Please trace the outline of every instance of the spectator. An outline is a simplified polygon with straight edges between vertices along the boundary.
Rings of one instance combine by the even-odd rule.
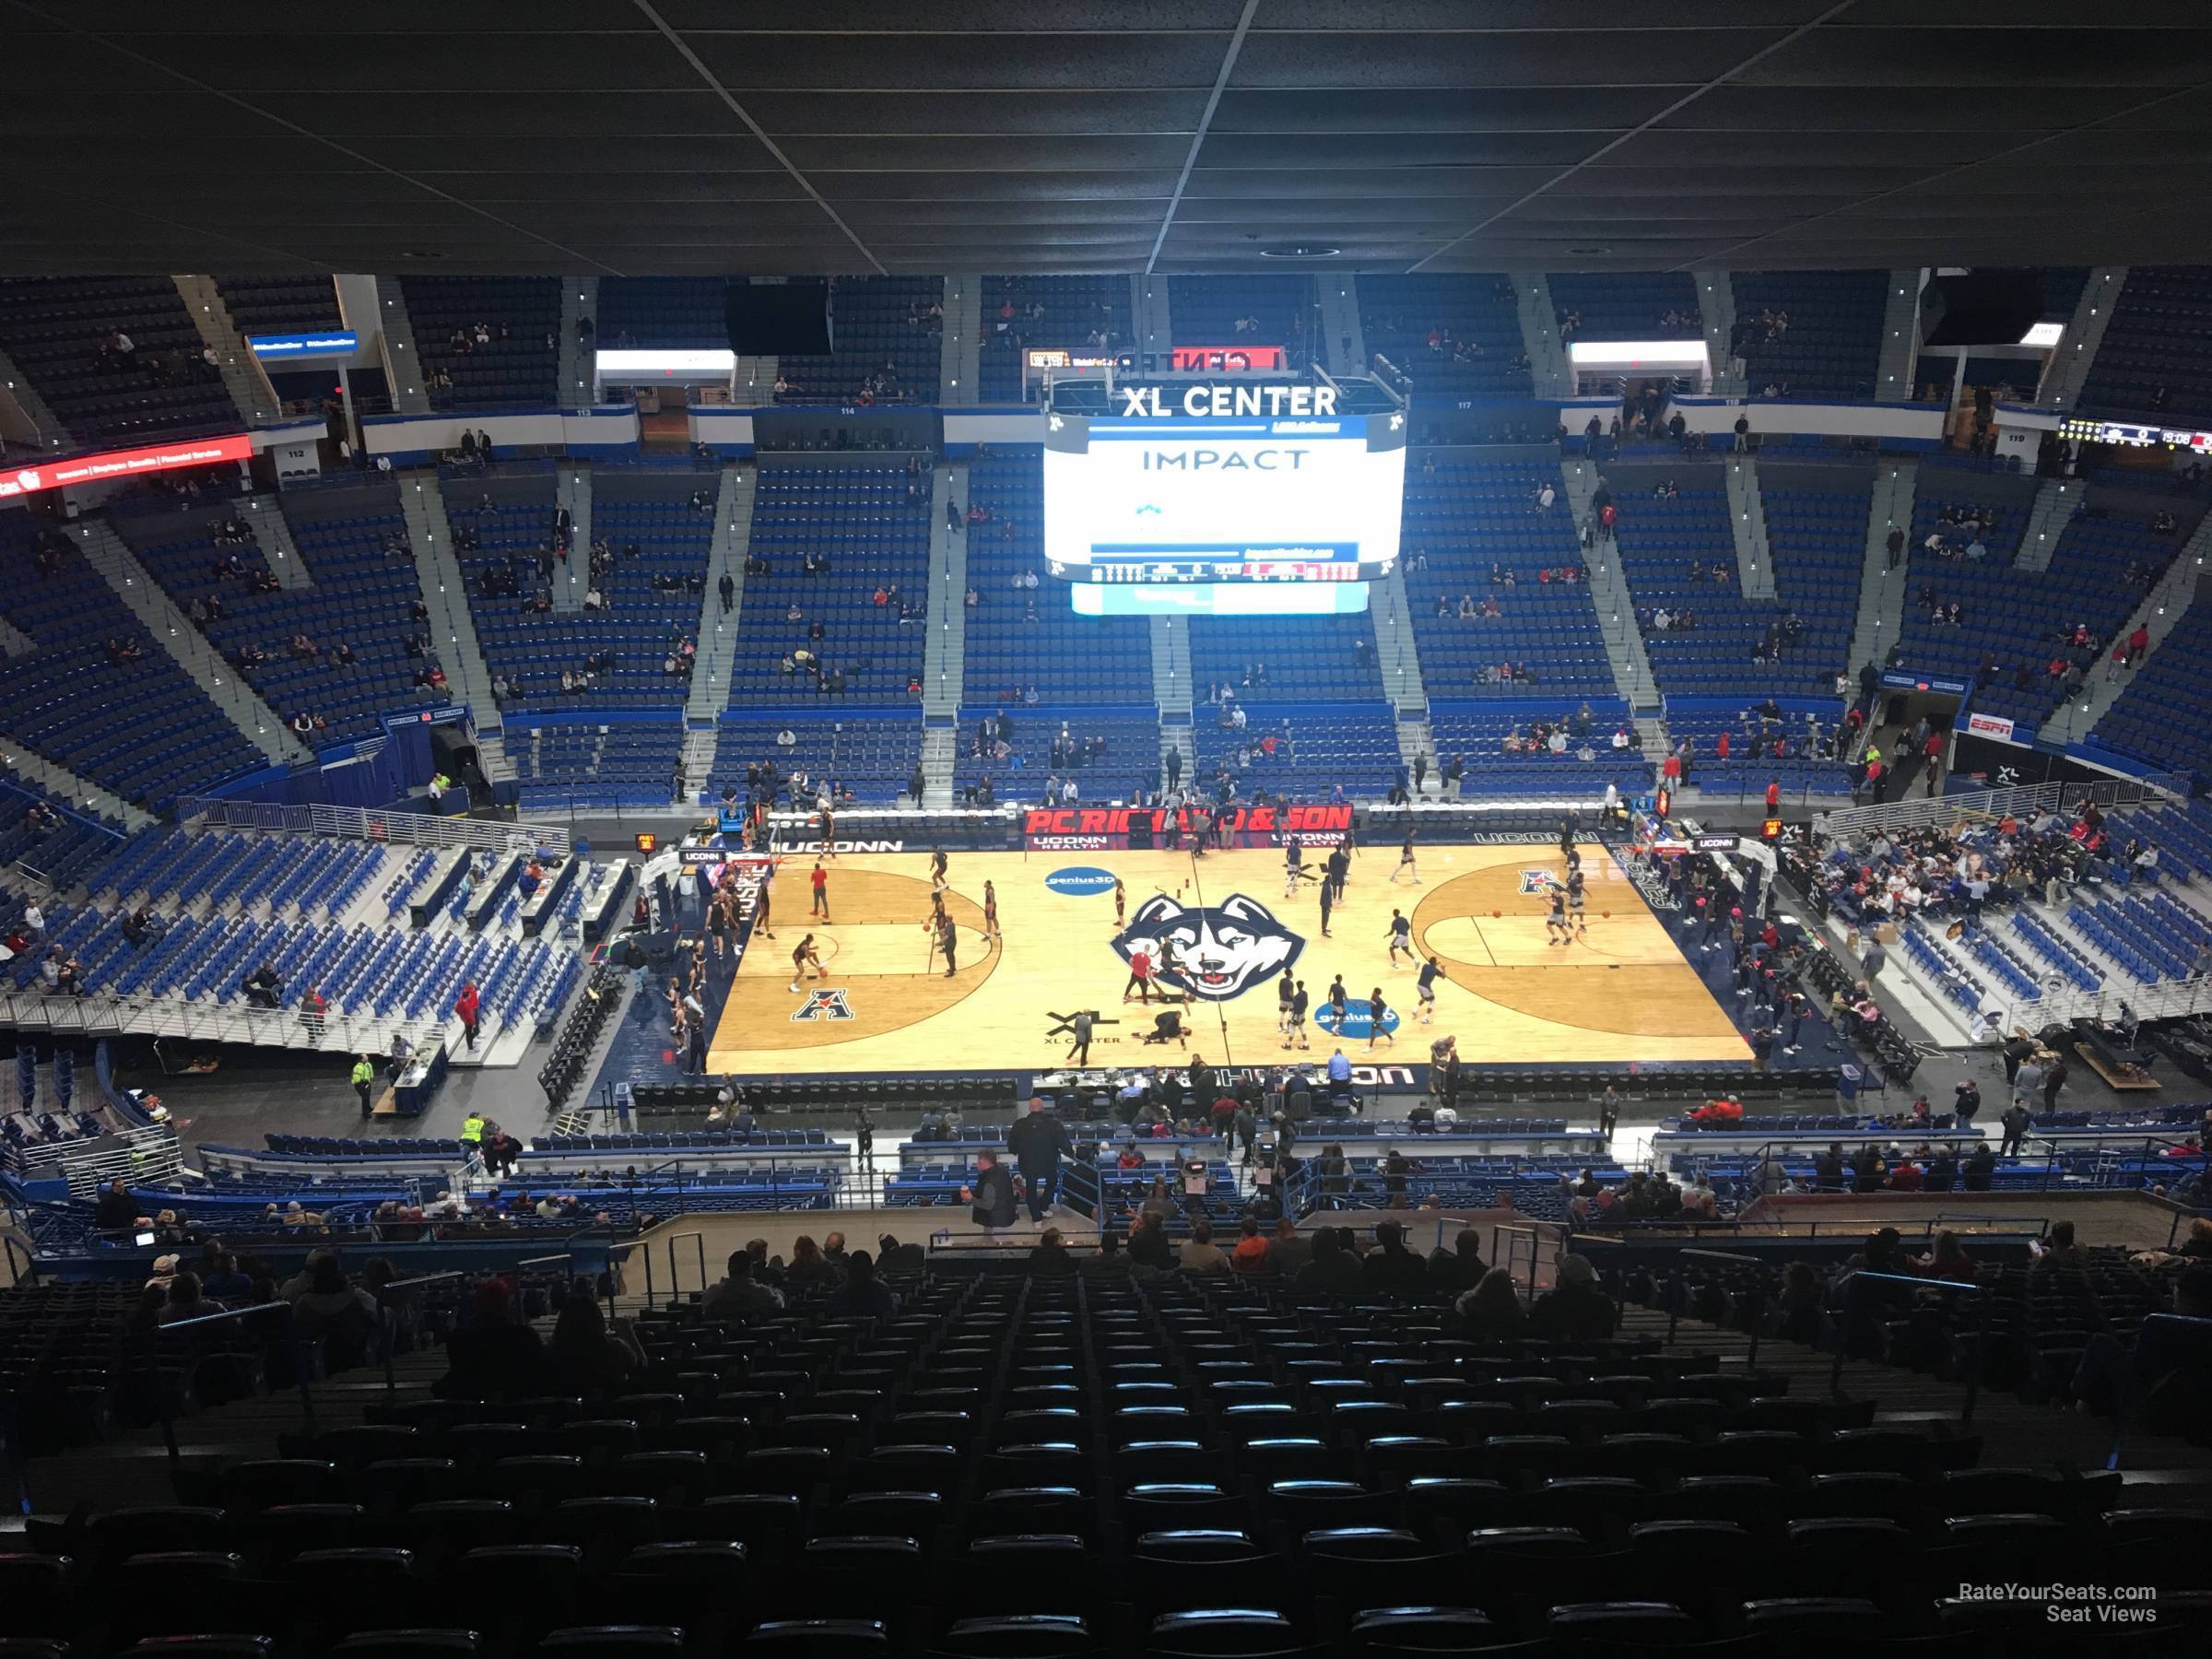
[[[123,1177],[116,1177],[101,1194],[95,1206],[95,1226],[102,1231],[119,1231],[133,1229],[139,1218],[139,1206],[128,1191]]]
[[[785,1272],[785,1284],[794,1291],[822,1285],[834,1286],[841,1281],[842,1276],[838,1267],[827,1259],[819,1245],[810,1235],[798,1235],[793,1242],[793,1258]]]
[[[877,1277],[877,1262],[865,1251],[854,1251],[848,1256],[845,1281],[829,1297],[823,1312],[830,1320],[858,1317],[887,1319],[896,1315],[900,1298]],[[899,1246],[893,1241],[890,1250],[912,1249],[919,1255],[919,1246]]]
[[[1570,1253],[1559,1260],[1557,1286],[1537,1299],[1528,1314],[1528,1335],[1542,1340],[1558,1341],[1604,1340],[1611,1337],[1618,1323],[1618,1311],[1613,1301],[1597,1286],[1594,1267],[1587,1257]]]
[[[1027,1270],[1031,1276],[1042,1277],[1067,1277],[1077,1273],[1077,1264],[1066,1247],[1065,1238],[1059,1229],[1048,1227],[1041,1233],[1027,1260]]]
[[[1203,1216],[1192,1220],[1190,1237],[1180,1248],[1177,1264],[1181,1271],[1197,1277],[1226,1276],[1230,1271],[1229,1258],[1212,1242],[1211,1225]]]
[[[778,1312],[785,1306],[782,1291],[756,1278],[754,1259],[749,1251],[740,1250],[727,1257],[725,1278],[706,1291],[700,1304],[701,1317],[712,1321],[726,1321]]]
[[[589,1396],[616,1392],[645,1366],[645,1356],[622,1324],[610,1330],[596,1299],[587,1293],[570,1294],[561,1306],[547,1349],[549,1385],[559,1394]]]
[[[543,1394],[545,1350],[536,1330],[511,1317],[512,1288],[505,1279],[490,1278],[479,1282],[471,1298],[471,1319],[450,1335],[446,1343],[449,1371],[432,1390],[441,1398],[476,1400],[532,1397]]]
[[[1230,1253],[1230,1265],[1233,1271],[1246,1276],[1272,1271],[1276,1265],[1270,1260],[1270,1243],[1262,1236],[1258,1219],[1248,1215],[1241,1222],[1239,1238]]]
[[[1441,1243],[1428,1258],[1428,1269],[1430,1285],[1437,1290],[1456,1296],[1475,1288],[1485,1276],[1485,1265],[1480,1256],[1481,1234],[1475,1229],[1462,1229],[1456,1235],[1452,1248],[1448,1250]]]
[[[1365,1292],[1393,1296],[1418,1296],[1426,1287],[1428,1275],[1425,1261],[1404,1247],[1404,1231],[1396,1223],[1379,1222],[1373,1230],[1377,1246],[1360,1263],[1361,1286]]]
[[[1518,1340],[1528,1323],[1510,1272],[1500,1266],[1485,1271],[1478,1282],[1457,1298],[1454,1307],[1466,1336],[1471,1340],[1505,1342]]]
[[[960,1189],[960,1200],[971,1204],[971,1219],[989,1232],[1013,1224],[1017,1215],[1017,1201],[1012,1175],[999,1161],[996,1152],[986,1149],[978,1154],[978,1172],[970,1184]]]
[[[1294,1280],[1312,1260],[1314,1252],[1312,1243],[1300,1233],[1294,1219],[1286,1215],[1277,1220],[1273,1237],[1268,1245],[1269,1265],[1286,1281]]]
[[[1312,1235],[1311,1259],[1299,1275],[1294,1288],[1300,1298],[1317,1297],[1332,1300],[1346,1298],[1358,1294],[1361,1287],[1360,1263],[1343,1247],[1343,1235],[1335,1229],[1323,1228]]]

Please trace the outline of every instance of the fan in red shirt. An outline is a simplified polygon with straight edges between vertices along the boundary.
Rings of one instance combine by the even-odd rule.
[[[480,1001],[477,988],[472,980],[465,982],[453,1006],[453,1011],[463,1023],[465,1043],[472,1051],[476,1045],[479,1021]]]

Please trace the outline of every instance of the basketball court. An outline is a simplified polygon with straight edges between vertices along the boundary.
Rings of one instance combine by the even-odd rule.
[[[1585,936],[1563,946],[1547,940],[1548,883],[1565,878],[1557,844],[1434,845],[1418,851],[1424,886],[1391,882],[1397,848],[1361,849],[1324,937],[1315,880],[1287,898],[1281,853],[1260,848],[1192,858],[1180,851],[950,854],[947,907],[957,930],[952,972],[933,945],[928,854],[851,854],[829,863],[830,921],[806,917],[811,857],[786,856],[773,888],[772,940],[755,929],[713,1037],[709,1069],[717,1073],[786,1076],[1047,1070],[1065,1063],[1072,1039],[1064,1023],[1086,1008],[1099,1017],[1088,1060],[1096,1067],[1180,1063],[1195,1053],[1218,1065],[1265,1065],[1283,1058],[1276,986],[1286,966],[1309,992],[1309,1056],[1325,1057],[1340,1041],[1350,1056],[1424,1063],[1433,1038],[1453,1034],[1468,1065],[1747,1061],[1748,1047],[1609,852],[1592,841],[1580,847],[1587,890]],[[1179,1041],[1147,1042],[1162,1006],[1123,1001],[1131,952],[1156,953],[1171,938],[1188,989]],[[1388,952],[1393,908],[1409,917],[1416,949],[1440,962],[1434,1023],[1418,1023],[1416,964]],[[1324,1023],[1331,980],[1342,975],[1349,1006],[1341,1038]],[[821,964],[793,990],[793,950],[810,933]],[[1387,1006],[1383,1036],[1370,1048],[1369,996],[1378,987]],[[994,883],[1003,941],[985,938],[984,882]],[[1116,927],[1113,878],[1124,888],[1125,920]]]

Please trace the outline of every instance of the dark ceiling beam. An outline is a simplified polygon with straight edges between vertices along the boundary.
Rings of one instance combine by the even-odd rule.
[[[1227,46],[1217,76],[1196,126],[1174,188],[1171,193],[1143,274],[1150,276],[1153,272],[1216,112],[1223,97],[1256,12],[1259,0],[1246,0]]]
[[[13,9],[56,29],[87,40],[196,91],[214,98],[283,130],[312,140],[361,166],[397,179],[424,193],[545,246],[601,273],[620,276],[620,271],[555,240],[529,230],[502,217],[259,106],[248,100],[196,78],[114,39],[84,27],[66,15],[58,15],[25,0],[6,0]],[[305,264],[313,264],[295,254],[286,254]]]
[[[1409,265],[1408,274],[1417,272],[1537,199],[1569,179],[1663,123],[1712,90],[1725,85],[1772,54],[1793,45],[1848,11],[1855,0],[1841,0],[1835,5],[1693,89],[1474,226]]]
[[[665,21],[650,0],[632,0],[637,9],[668,41],[708,88],[740,121],[878,275],[888,275],[887,267],[805,174],[684,39],[680,32]]]

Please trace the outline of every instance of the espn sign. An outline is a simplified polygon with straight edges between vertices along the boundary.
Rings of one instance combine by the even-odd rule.
[[[249,460],[253,453],[252,437],[245,433],[215,439],[181,441],[137,449],[111,452],[40,464],[0,474],[0,500],[13,499],[57,488],[142,476],[169,470]]]
[[[2014,742],[2016,724],[2012,719],[1981,712],[1969,712],[1964,728],[1969,734],[2006,742]]]

